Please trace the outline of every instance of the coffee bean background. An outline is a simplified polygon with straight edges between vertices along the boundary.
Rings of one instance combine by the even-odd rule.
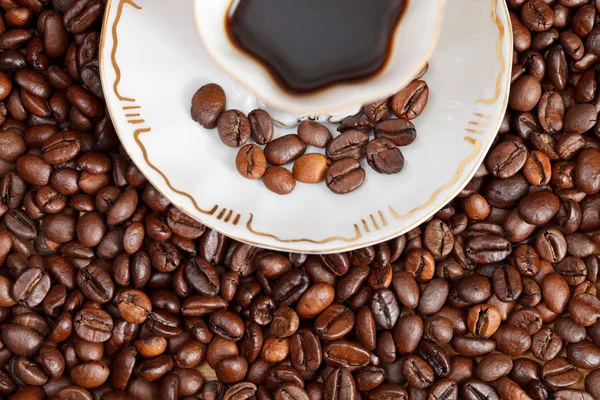
[[[600,2],[584,0],[509,0],[514,37],[513,84],[507,113],[497,138],[484,163],[460,195],[421,226],[391,241],[351,252],[317,256],[268,251],[234,241],[197,222],[173,206],[150,185],[121,148],[105,109],[98,72],[98,43],[104,3],[98,0],[0,0],[0,397],[4,399],[104,400],[125,399],[287,400],[354,399],[501,400],[600,399],[600,300],[597,293],[600,264],[600,139],[598,78],[600,50]],[[409,145],[417,135],[410,121],[423,111],[425,86],[419,79],[393,98],[365,106],[365,117],[346,118],[335,135],[315,122],[302,123],[296,136],[275,139],[269,116],[258,110],[247,116],[227,109],[224,93],[212,84],[202,90],[220,101],[205,103],[199,93],[191,116],[231,145],[242,147],[235,164],[249,179],[262,177],[267,188],[283,195],[294,190],[296,179],[311,182],[324,180],[330,189],[341,194],[359,187],[367,174],[356,158],[356,142],[364,145],[370,167],[385,173],[397,171],[402,161],[396,146]],[[348,154],[330,165],[326,158],[304,153],[307,145],[326,149],[332,154]],[[279,165],[298,159],[294,173]]]

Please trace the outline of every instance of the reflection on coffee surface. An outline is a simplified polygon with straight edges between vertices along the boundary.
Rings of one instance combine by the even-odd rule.
[[[395,30],[407,5],[407,0],[242,0],[228,15],[227,28],[230,39],[236,46],[262,63],[284,89],[291,92],[304,93],[324,88],[338,82],[364,79],[374,75],[384,67],[389,56]]]

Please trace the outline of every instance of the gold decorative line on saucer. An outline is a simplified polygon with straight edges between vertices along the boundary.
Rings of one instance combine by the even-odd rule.
[[[140,119],[136,120],[129,120],[128,123],[133,124],[141,124],[145,122],[145,120],[143,119]]]
[[[231,211],[230,209],[229,212],[227,216],[226,216],[224,220],[225,222],[229,222],[229,220],[230,220],[233,213],[232,209]]]
[[[125,106],[121,108],[124,110],[128,110],[139,109],[142,107],[140,106]]]
[[[122,15],[123,8],[125,4],[128,4],[139,10],[143,9],[131,0],[121,0],[118,5],[117,14],[114,23],[112,27],[112,34],[114,42],[111,57],[112,64],[116,73],[116,77],[113,88],[115,93],[119,100],[131,102],[135,102],[135,98],[129,98],[121,96],[118,90],[118,86],[120,82],[121,78],[121,72],[116,60],[116,54],[118,43],[117,27]]]
[[[454,178],[450,182],[436,190],[425,204],[415,208],[409,212],[402,215],[396,212],[392,206],[388,205],[390,211],[393,216],[397,219],[404,219],[409,217],[415,213],[425,208],[431,204],[443,190],[449,188],[455,184],[458,180],[462,174],[463,170],[467,163],[475,159],[479,151],[481,146],[480,141],[467,136],[463,139],[474,145],[474,149],[473,153],[463,160],[462,160],[458,166]]]
[[[474,116],[475,114],[475,116],[487,119],[491,119],[492,117],[492,115],[477,113],[473,113]]]
[[[488,127],[488,124],[486,123],[481,123],[473,121],[469,121],[469,125],[472,125],[484,127]]]
[[[370,233],[371,231],[367,223],[363,218],[362,221],[361,219],[364,228],[367,233]]]
[[[356,236],[348,238],[340,236],[336,236],[330,237],[322,240],[304,239],[306,238],[298,239],[282,239],[274,235],[254,230],[252,226],[253,219],[253,215],[254,214],[250,213],[250,217],[246,225],[247,229],[252,233],[259,236],[264,237],[268,237],[283,243],[292,243],[307,242],[315,244],[323,244],[335,241],[353,242],[357,240],[363,236],[359,229],[358,225],[354,224]]]
[[[237,225],[238,224],[241,217],[240,213],[239,215],[238,213],[233,222],[233,225]]]
[[[377,223],[377,222],[374,217],[373,214],[370,214],[370,217],[374,226],[376,230],[379,230],[380,228],[378,224]]]
[[[150,132],[152,128],[143,128],[141,129],[137,129],[134,133],[134,139],[140,148],[144,159],[147,164],[164,179],[165,182],[171,190],[180,195],[187,197],[192,203],[196,209],[201,213],[208,215],[212,215],[218,210],[219,206],[215,205],[211,210],[205,210],[200,207],[196,201],[193,196],[192,196],[186,192],[176,189],[171,183],[167,176],[158,168],[150,161],[147,150],[145,146],[142,142],[139,137],[141,134]]]
[[[388,224],[382,212],[382,211],[379,210],[378,212],[384,226],[387,226]]]
[[[223,208],[219,214],[218,213],[217,219],[220,220],[222,219],[224,215],[227,210],[226,208]]]
[[[141,115],[138,113],[132,113],[128,114],[125,114],[125,116],[129,118],[130,117],[138,117]]]
[[[467,129],[464,130],[471,133],[479,134],[482,134],[486,132],[484,130],[480,130],[467,128]]]
[[[502,78],[506,69],[505,65],[505,61],[502,55],[502,44],[505,31],[504,26],[502,22],[498,16],[496,11],[498,3],[498,0],[494,0],[492,6],[492,18],[496,24],[499,30],[499,35],[497,43],[497,55],[501,65],[501,68],[496,81],[495,95],[490,99],[479,99],[475,101],[478,103],[488,104],[490,105],[495,103],[498,99],[500,95],[501,89]]]

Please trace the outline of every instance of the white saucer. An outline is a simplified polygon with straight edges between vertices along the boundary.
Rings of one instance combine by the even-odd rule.
[[[133,160],[152,183],[176,205],[205,224],[235,239],[268,248],[307,253],[321,253],[348,250],[380,242],[408,231],[428,218],[456,195],[470,180],[491,144],[505,113],[511,72],[512,40],[509,16],[504,0],[455,0],[446,9],[440,41],[425,78],[430,88],[429,103],[425,111],[415,122],[418,132],[417,140],[409,146],[401,148],[406,160],[404,171],[394,176],[378,175],[365,163],[368,178],[361,188],[352,194],[341,196],[331,193],[324,184],[310,185],[298,183],[292,195],[280,196],[268,191],[260,181],[247,181],[237,174],[234,162],[237,151],[222,144],[215,131],[205,130],[190,118],[191,95],[202,85],[211,82],[219,83],[227,93],[228,107],[248,112],[256,107],[257,101],[249,91],[241,87],[217,67],[204,52],[194,27],[192,3],[188,0],[108,0],[101,45],[101,73],[107,104],[121,141]],[[276,136],[292,132],[277,128]]]

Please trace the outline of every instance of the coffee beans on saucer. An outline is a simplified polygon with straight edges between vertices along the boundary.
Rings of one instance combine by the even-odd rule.
[[[290,194],[296,186],[289,184],[290,176],[303,183],[314,184],[325,181],[328,188],[334,193],[343,194],[357,190],[366,180],[366,171],[360,162],[365,158],[369,166],[377,173],[391,175],[400,173],[404,165],[404,157],[398,146],[409,146],[416,138],[417,132],[412,120],[421,114],[428,101],[429,87],[420,77],[427,71],[426,67],[413,82],[391,98],[366,105],[360,115],[348,117],[338,124],[338,133],[335,137],[327,126],[316,121],[307,120],[300,123],[295,134],[277,135],[274,121],[265,110],[255,109],[246,116],[240,110],[225,110],[226,100],[223,90],[216,84],[208,84],[199,89],[193,97],[191,110],[192,118],[206,128],[216,127],[220,140],[229,147],[242,147],[236,159],[236,166],[241,175],[249,179],[259,179],[270,167],[262,169],[262,157],[266,159],[267,165],[276,166],[263,182],[268,189],[278,194]],[[333,173],[328,173],[328,169],[337,163],[349,159],[355,159],[357,163],[344,162],[336,166]],[[260,167],[249,158],[250,153],[260,158]],[[293,163],[292,174],[283,173],[286,165]],[[251,139],[256,143],[251,145],[245,145]],[[324,148],[324,155],[318,151]]]

